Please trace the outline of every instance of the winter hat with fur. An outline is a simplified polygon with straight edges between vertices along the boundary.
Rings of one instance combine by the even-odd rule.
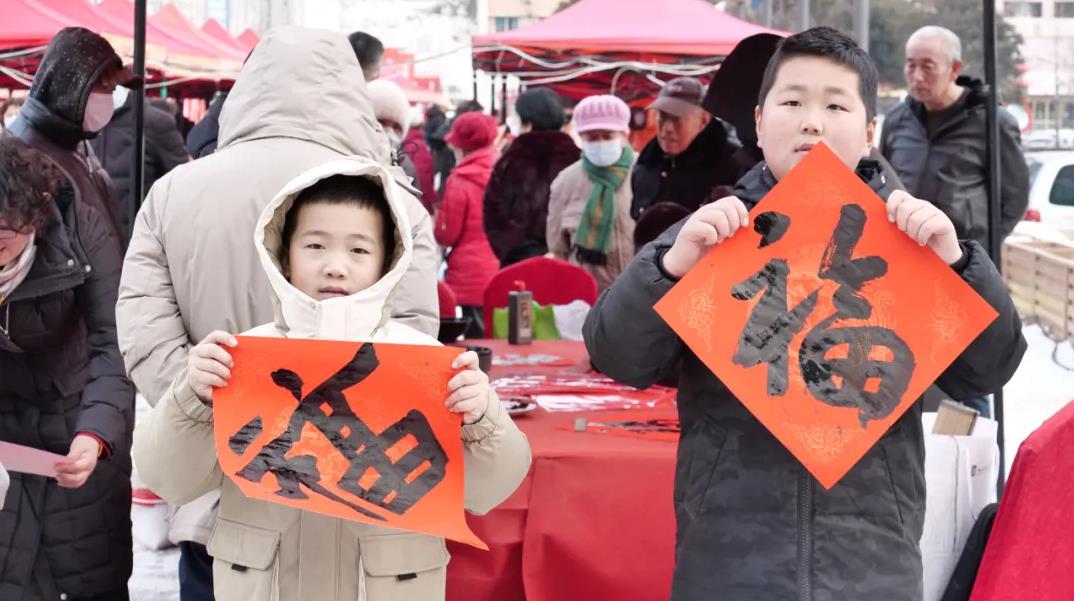
[[[401,87],[393,81],[383,79],[379,79],[366,84],[369,97],[373,106],[375,115],[378,121],[388,120],[398,124],[402,129],[402,135],[405,136],[410,126],[410,106],[405,94]]]

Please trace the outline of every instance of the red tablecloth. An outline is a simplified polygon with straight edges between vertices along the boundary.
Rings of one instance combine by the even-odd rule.
[[[533,461],[529,475],[513,496],[486,516],[467,516],[472,529],[491,547],[488,552],[449,542],[453,558],[448,571],[448,601],[545,601],[600,600],[663,601],[668,597],[674,557],[674,520],[672,496],[676,444],[669,442],[637,439],[560,429],[580,417],[600,421],[601,412],[551,413],[538,409],[515,419],[531,443]],[[492,376],[535,373],[586,372],[590,365],[582,342],[536,341],[531,345],[509,347],[505,341],[467,341],[492,348],[495,353],[547,354],[568,357],[576,362],[571,367],[525,367],[493,368]]]

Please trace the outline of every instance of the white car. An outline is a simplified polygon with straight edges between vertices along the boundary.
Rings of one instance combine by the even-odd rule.
[[[1029,171],[1030,181],[1029,202],[1025,220],[1030,221],[1038,221],[1047,225],[1066,228],[1074,226],[1074,151],[1060,151],[1030,152],[1025,155]]]

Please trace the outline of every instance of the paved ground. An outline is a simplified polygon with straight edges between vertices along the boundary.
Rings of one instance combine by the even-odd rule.
[[[1007,457],[1008,466],[1012,463],[1019,444],[1042,423],[1074,398],[1074,372],[1061,368],[1053,362],[1052,355],[1056,347],[1036,326],[1030,326],[1024,331],[1030,346],[1019,370],[1005,390]],[[134,574],[131,581],[131,601],[178,601],[177,567],[179,554],[176,549],[159,552],[136,550]],[[1067,343],[1059,347],[1058,358],[1063,364],[1074,368],[1074,347]]]

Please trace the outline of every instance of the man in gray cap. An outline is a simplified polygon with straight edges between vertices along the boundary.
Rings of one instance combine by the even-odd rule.
[[[734,156],[740,145],[731,128],[722,121],[711,116],[702,106],[706,93],[706,88],[699,79],[685,77],[672,80],[665,85],[649,109],[655,111],[657,135],[641,152],[631,180],[633,193],[632,214],[637,220],[648,207],[660,202],[675,202],[693,211],[708,200],[713,189],[719,186],[732,186],[745,171]]]

